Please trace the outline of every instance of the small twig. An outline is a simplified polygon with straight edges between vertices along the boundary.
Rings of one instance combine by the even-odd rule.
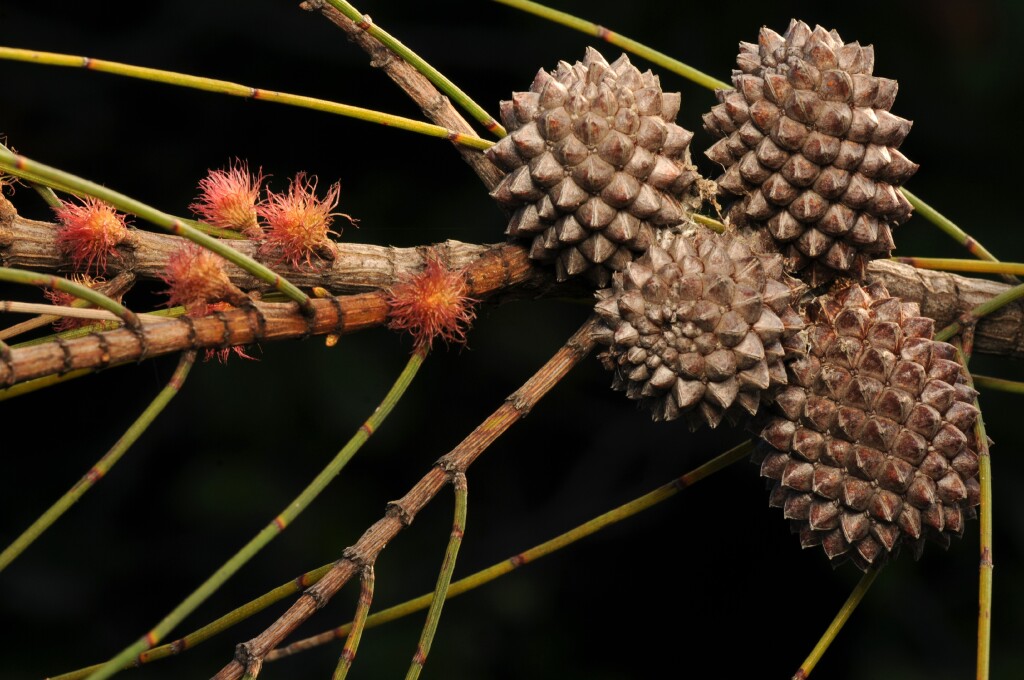
[[[344,584],[358,572],[358,562],[366,563],[373,562],[386,545],[404,528],[410,524],[421,509],[427,505],[448,482],[452,470],[464,471],[502,434],[513,424],[526,415],[532,407],[593,349],[595,343],[591,336],[594,321],[591,317],[550,360],[501,406],[455,448],[447,454],[401,499],[390,504],[384,517],[373,524],[320,581],[309,589],[274,623],[255,638],[239,646],[250,657],[263,658],[286,637],[336,594]],[[216,680],[238,680],[245,668],[234,659],[215,676]]]
[[[466,476],[463,472],[455,472],[451,477],[455,495],[455,506],[453,523],[449,541],[421,636],[406,676],[406,680],[417,680],[429,655],[430,649],[439,623],[442,610],[448,594],[452,576],[465,530],[467,510],[468,492]]]
[[[44,315],[52,319],[63,318],[73,318],[93,320],[116,321],[122,321],[121,317],[114,313],[98,309],[38,303],[29,303],[14,301],[0,301],[0,313],[15,313]],[[166,318],[150,316],[143,314],[138,316],[140,323],[158,323],[166,320]]]
[[[121,670],[142,652],[155,646],[188,615],[189,615],[259,551],[286,529],[328,485],[389,415],[413,379],[426,356],[428,348],[417,348],[387,394],[372,414],[314,480],[264,528],[166,616],[151,630],[126,648],[90,676],[91,680],[105,680]],[[263,655],[249,655],[250,662],[244,669],[247,675],[255,676],[262,664]]]
[[[323,0],[313,0],[302,5],[305,9],[319,9],[325,17],[345,32],[350,40],[371,56],[371,66],[380,68],[419,106],[426,117],[442,127],[467,135],[475,135],[473,128],[459,113],[445,96],[441,94],[431,81],[412,66],[363,30],[360,26]],[[489,191],[497,186],[504,173],[477,150],[461,145],[455,145],[465,162],[471,167]]]
[[[385,46],[414,68],[454,101],[489,131],[499,137],[506,136],[506,131],[495,119],[445,76],[390,34],[374,24],[368,15],[363,14],[345,0],[325,0],[360,28]]]
[[[121,272],[112,279],[98,284],[94,286],[95,290],[115,299],[119,298],[131,288],[135,281],[134,275],[129,272]],[[42,316],[15,324],[0,330],[0,340],[6,340],[21,334],[44,326],[60,318],[43,311]],[[77,299],[71,302],[71,306],[77,309],[87,308],[90,303],[84,300]]]
[[[91,303],[110,313],[130,328],[137,329],[141,327],[141,321],[139,316],[121,304],[99,291],[86,286],[54,275],[42,274],[32,271],[23,270],[0,267],[0,280],[19,284],[43,287],[68,293],[76,297]]]
[[[970,253],[979,259],[994,262],[998,262],[997,258],[980,243],[933,207],[905,188],[901,188],[901,191],[918,213],[960,244]],[[1020,284],[1021,280],[1014,276],[1004,274],[1002,278],[1011,284]]]
[[[980,488],[979,531],[979,584],[976,680],[988,680],[990,667],[991,627],[993,575],[993,514],[991,457],[989,447],[989,442],[979,402],[976,398],[974,404],[978,411],[978,416],[974,428],[974,433],[978,448],[979,466],[978,479]],[[966,369],[966,359],[959,341],[954,341],[968,384],[972,387],[976,386],[975,380]]]
[[[508,574],[523,566],[571,545],[595,533],[655,506],[705,478],[747,457],[753,449],[753,442],[748,440],[693,470],[642,496],[602,514],[556,537],[452,583],[447,593],[448,599],[463,594]],[[349,623],[274,650],[267,655],[266,661],[274,661],[347,636],[353,624]],[[369,617],[367,627],[375,627],[427,608],[435,596],[429,593],[383,610]],[[61,678],[52,680],[73,680]]]
[[[360,580],[361,587],[357,606],[351,627],[350,633],[347,637],[341,653],[338,664],[332,676],[332,680],[345,680],[355,658],[358,647],[367,619],[373,597],[375,578],[373,565],[367,565],[362,572]]]
[[[487,149],[492,143],[474,136],[452,131],[442,127],[368,109],[310,97],[257,88],[226,81],[80,56],[6,47],[0,47],[0,59],[28,62],[47,65],[80,68],[123,76],[261,101],[267,101],[339,115],[380,124],[429,136],[447,139],[455,143],[478,149]]]
[[[934,258],[908,256],[892,257],[893,261],[924,269],[980,273],[1007,274],[1019,275],[1024,274],[1024,264],[972,259]]]
[[[804,680],[808,677],[823,655],[857,607],[880,572],[881,567],[874,566],[864,574],[815,647],[793,676],[791,680]]]
[[[1009,380],[982,375],[974,373],[972,376],[974,387],[983,391],[989,389],[1011,393],[1020,394],[1024,394],[1024,382]]]
[[[528,0],[495,0],[500,3],[563,25],[578,31],[601,39],[611,44],[615,45],[709,89],[732,89],[729,84],[715,78],[663,53],[652,49],[635,40],[625,37],[597,24]]]

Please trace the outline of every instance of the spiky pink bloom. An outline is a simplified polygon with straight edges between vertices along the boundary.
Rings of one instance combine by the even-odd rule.
[[[250,172],[247,163],[237,159],[231,166],[222,170],[211,170],[207,176],[199,182],[200,195],[188,208],[203,221],[215,227],[239,231],[245,233],[259,230],[256,206],[265,177],[260,169],[254,174]]]
[[[427,259],[425,267],[421,272],[404,278],[387,293],[390,309],[388,325],[390,329],[407,331],[413,336],[416,350],[430,349],[434,340],[439,337],[447,344],[465,344],[466,332],[476,315],[471,306],[478,301],[468,296],[469,289],[463,272],[448,270],[435,255],[431,254]]]
[[[339,234],[331,229],[334,217],[343,217],[351,222],[355,221],[346,214],[331,212],[337,205],[340,193],[340,183],[333,183],[322,199],[316,196],[317,178],[299,172],[291,182],[287,191],[279,194],[268,190],[265,201],[257,206],[258,214],[265,220],[264,251],[277,251],[281,260],[297,268],[303,260],[307,266],[312,266],[312,258],[321,259],[333,256],[334,246],[328,238],[329,234]]]
[[[245,296],[229,279],[224,269],[225,260],[213,252],[192,243],[186,243],[170,256],[161,278],[169,287],[166,293],[168,297],[167,306],[184,305],[188,316],[201,317],[209,313],[211,304],[216,302],[225,301],[240,303],[246,300]]]
[[[80,204],[64,201],[54,211],[60,224],[57,236],[57,244],[71,259],[72,263],[76,268],[88,270],[94,266],[101,271],[106,268],[107,258],[112,255],[117,256],[116,247],[129,238],[124,216],[117,213],[111,205],[92,197],[85,197]]]

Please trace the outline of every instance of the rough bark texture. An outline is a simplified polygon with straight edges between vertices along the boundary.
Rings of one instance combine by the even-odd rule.
[[[257,243],[245,240],[228,241],[234,248],[274,267],[281,275],[301,287],[321,286],[335,294],[377,291],[393,285],[401,277],[419,271],[425,264],[425,256],[433,250],[447,267],[460,270],[493,255],[506,262],[517,272],[507,282],[475,296],[489,295],[491,300],[504,299],[509,295],[535,296],[554,289],[551,276],[528,262],[524,248],[509,244],[486,245],[470,244],[450,240],[439,244],[408,249],[349,243],[337,243],[337,258],[316,269],[295,268],[274,259],[273,254],[261,254]],[[979,304],[1009,289],[1007,284],[917,268],[891,261],[877,260],[868,265],[868,280],[883,282],[892,294],[920,304],[924,314],[935,319],[939,328],[948,325]],[[0,262],[2,266],[65,274],[73,271],[70,260],[56,245],[56,224],[20,218],[7,200],[0,196]],[[133,229],[130,242],[118,247],[118,257],[109,258],[107,276],[128,272],[140,278],[160,278],[170,255],[183,245],[182,238]],[[1015,301],[978,323],[975,339],[975,351],[1024,358],[1024,304]],[[265,291],[269,286],[230,264],[225,268],[233,284],[246,291]],[[582,288],[561,288],[560,294],[586,295]],[[295,322],[305,327],[305,321],[298,316]]]
[[[424,115],[434,123],[451,131],[472,135],[477,134],[470,124],[459,114],[447,97],[440,93],[428,79],[338,11],[320,0],[311,0],[302,4],[303,9],[321,11],[324,16],[344,31],[350,40],[366,52],[371,58],[371,66],[382,69],[411,99],[419,105]],[[496,187],[504,173],[494,165],[478,150],[456,145],[456,149],[485,185],[489,191]]]

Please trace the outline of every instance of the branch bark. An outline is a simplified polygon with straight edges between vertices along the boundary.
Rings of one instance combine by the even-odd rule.
[[[273,264],[277,271],[300,287],[322,286],[333,293],[370,293],[366,299],[351,295],[338,298],[344,310],[349,305],[362,311],[347,314],[346,322],[339,325],[332,301],[317,301],[317,318],[308,322],[293,305],[254,304],[267,319],[269,333],[261,334],[248,311],[226,312],[226,322],[213,317],[194,320],[196,343],[190,343],[185,321],[147,327],[147,351],[141,355],[139,342],[122,336],[128,331],[111,331],[110,345],[120,351],[104,364],[101,334],[67,342],[74,366],[102,367],[176,351],[302,337],[308,333],[349,332],[384,323],[387,312],[379,292],[421,269],[432,250],[448,268],[470,271],[472,296],[497,303],[512,297],[534,297],[553,292],[584,297],[590,294],[578,284],[555,286],[552,276],[529,261],[523,247],[513,244],[469,244],[451,240],[431,246],[399,248],[337,242],[337,258],[316,269],[298,268],[270,259],[255,241],[240,240],[229,243],[240,251]],[[948,325],[981,303],[1009,289],[1008,284],[918,268],[882,259],[868,265],[868,280],[882,282],[892,294],[920,304],[923,314],[936,320],[938,327]],[[56,245],[56,224],[25,219],[0,195],[0,262],[4,266],[59,273],[73,272],[70,259]],[[132,229],[130,241],[118,247],[118,257],[108,258],[107,276],[125,272],[140,278],[159,279],[169,258],[185,242],[179,237]],[[1024,303],[1014,302],[981,321],[976,328],[975,351],[1024,358]],[[33,348],[31,362],[15,367],[14,382],[66,370],[65,353],[57,346]],[[265,291],[268,285],[228,263],[226,270],[233,284],[246,291]],[[12,379],[12,374],[0,371],[0,383]],[[11,350],[20,363],[23,349]],[[508,268],[507,274],[493,268]],[[370,303],[372,314],[363,309]]]
[[[258,663],[287,636],[325,604],[366,564],[372,564],[380,553],[449,482],[454,474],[462,473],[502,434],[513,424],[525,416],[534,405],[576,365],[592,351],[595,343],[591,336],[593,318],[585,323],[547,363],[518,390],[508,397],[502,405],[451,451],[440,459],[402,498],[389,504],[384,516],[368,528],[356,543],[344,551],[343,556],[320,581],[306,590],[282,616],[257,637],[239,645],[234,659],[215,676],[215,680],[238,680],[252,662]]]

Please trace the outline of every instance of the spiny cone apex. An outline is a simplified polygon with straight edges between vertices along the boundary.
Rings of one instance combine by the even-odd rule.
[[[898,189],[919,167],[897,150],[910,130],[912,122],[889,112],[898,88],[895,80],[873,76],[874,47],[842,42],[839,33],[793,20],[784,35],[762,27],[758,44],[742,43],[732,79],[736,89],[716,91],[720,103],[704,116],[705,129],[720,139],[705,154],[726,169],[717,181],[723,195],[738,197],[728,209],[728,219],[737,226],[760,230],[786,256],[788,271],[799,272],[815,286],[842,275],[860,279],[867,260],[888,256],[893,247],[891,229],[909,218],[913,208]]]
[[[885,561],[907,543],[918,557],[926,537],[948,547],[951,536],[962,534],[965,517],[972,517],[979,498],[977,445],[972,429],[979,413],[973,404],[976,392],[965,384],[953,345],[932,340],[934,321],[920,316],[918,305],[891,297],[879,283],[866,288],[853,285],[836,295],[819,298],[808,308],[807,353],[788,365],[789,385],[773,391],[774,407],[761,436],[767,445],[760,473],[772,481],[770,505],[784,509],[804,547],[821,545],[833,564],[849,559],[862,569]]]
[[[612,287],[597,292],[596,310],[600,318],[594,338],[609,348],[598,357],[614,374],[612,387],[650,406],[654,420],[672,420],[685,413],[693,430],[705,423],[715,428],[725,415],[757,412],[763,391],[786,384],[786,372],[782,361],[805,322],[793,308],[806,287],[783,272],[781,255],[755,253],[743,238],[730,234],[718,235],[700,228],[694,235],[663,231],[648,252],[612,277]]]
[[[695,186],[698,175],[690,161],[689,146],[693,133],[673,123],[680,104],[680,93],[663,93],[657,76],[634,68],[624,54],[610,65],[596,50],[588,48],[584,60],[573,65],[562,61],[551,74],[540,70],[528,92],[514,92],[511,100],[500,102],[501,119],[511,133],[487,151],[487,157],[508,173],[491,195],[505,208],[514,211],[506,232],[513,237],[530,240],[530,258],[545,262],[554,261],[558,281],[584,273],[599,287],[607,285],[612,271],[619,271],[652,244],[654,228],[678,225],[697,204]]]

